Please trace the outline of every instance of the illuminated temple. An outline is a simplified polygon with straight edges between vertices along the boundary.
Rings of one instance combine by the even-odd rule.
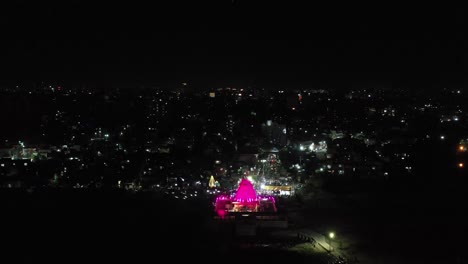
[[[261,196],[257,195],[252,183],[247,179],[243,178],[240,183],[237,192],[233,195],[229,196],[223,195],[217,197],[215,205],[215,209],[218,215],[222,217],[230,213],[241,212],[276,212],[277,210],[274,197],[270,196]]]

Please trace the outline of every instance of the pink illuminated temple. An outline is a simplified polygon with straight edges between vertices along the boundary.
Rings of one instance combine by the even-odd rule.
[[[216,200],[215,209],[219,216],[223,216],[222,217],[231,212],[275,212],[277,211],[274,197],[270,196],[258,196],[251,182],[245,178],[240,181],[239,187],[237,191],[234,195],[224,195],[218,196]]]

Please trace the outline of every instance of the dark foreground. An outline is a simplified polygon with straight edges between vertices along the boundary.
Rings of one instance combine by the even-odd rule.
[[[200,197],[190,200],[178,200],[156,193],[129,193],[113,190],[47,190],[28,192],[22,190],[6,189],[0,190],[1,230],[0,263],[162,263],[168,261],[190,263],[241,263],[247,261],[251,263],[285,262],[302,263],[326,263],[323,256],[309,252],[289,250],[295,243],[274,240],[267,236],[252,242],[237,238],[213,221],[213,212],[210,197]],[[380,204],[380,210],[376,207],[347,210],[314,210],[302,212],[306,226],[319,226],[325,223],[336,228],[349,225],[362,241],[358,249],[383,263],[466,263],[466,206],[462,206],[465,195],[454,197],[445,196],[434,196],[431,207],[407,210],[408,200],[398,206]],[[456,201],[449,206],[447,200]],[[344,230],[334,230],[344,234]]]
[[[156,193],[139,193],[135,194],[112,191],[51,190],[29,193],[21,191],[2,190],[2,238],[3,244],[0,258],[2,262],[53,263],[157,263],[168,261],[172,263],[187,262],[217,263],[222,262],[232,263],[273,261],[274,262],[293,261],[297,263],[310,263],[311,257],[288,251],[280,247],[260,247],[240,241],[232,241],[232,237],[220,231],[217,225],[212,222],[212,209],[208,198],[185,201],[170,199]]]

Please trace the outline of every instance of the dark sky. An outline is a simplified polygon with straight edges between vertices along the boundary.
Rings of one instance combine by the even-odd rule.
[[[20,2],[2,7],[0,13],[2,79],[71,79],[184,80],[206,82],[232,82],[311,83],[331,80],[358,81],[372,80],[394,82],[421,81],[440,81],[463,82],[466,56],[464,11],[460,8],[410,8],[406,6],[341,6],[337,3],[329,6],[299,5],[286,1],[281,4],[267,2],[252,4],[253,1],[240,0],[233,2],[219,0],[217,4],[194,1],[189,2],[169,1],[165,3],[137,4],[133,2],[97,4],[92,2],[72,1],[51,4]]]

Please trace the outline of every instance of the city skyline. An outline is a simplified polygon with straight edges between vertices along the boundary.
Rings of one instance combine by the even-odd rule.
[[[73,0],[56,3],[11,1],[0,8],[0,194],[4,248],[0,259],[13,258],[9,262],[146,263],[168,259],[173,262],[235,262],[333,264],[414,264],[467,263],[466,237],[468,220],[466,198],[468,167],[468,90],[466,86],[466,27],[464,9],[424,5],[415,8],[388,3],[382,6],[332,3],[328,6],[311,3],[232,1],[200,2],[102,3]]]

